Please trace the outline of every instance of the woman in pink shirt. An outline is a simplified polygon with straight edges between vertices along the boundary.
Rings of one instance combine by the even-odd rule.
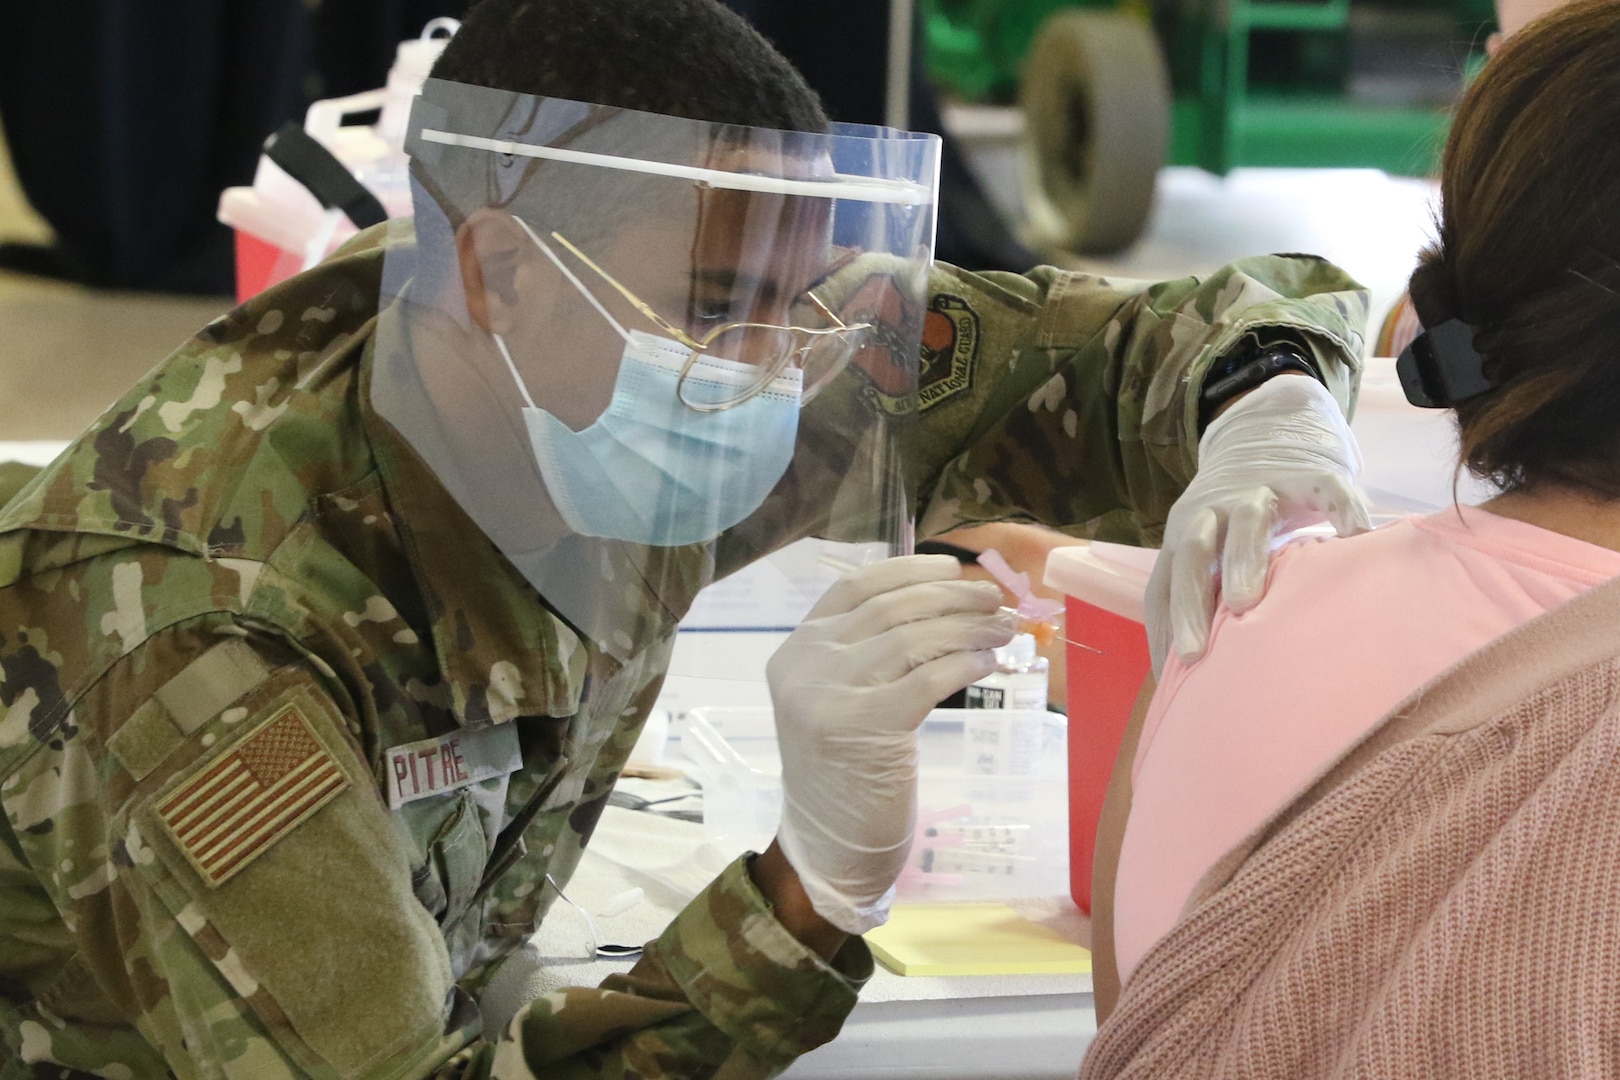
[[[1166,663],[1156,695],[1127,735],[1100,835],[1096,880],[1099,1018],[1112,1007],[1111,967],[1125,985],[1146,954],[1179,921],[1203,877],[1411,693],[1484,645],[1620,573],[1620,2],[1578,0],[1534,23],[1506,44],[1459,106],[1445,155],[1440,236],[1410,281],[1414,305],[1427,331],[1402,360],[1402,379],[1413,402],[1455,408],[1465,467],[1503,492],[1485,505],[1410,518],[1352,539],[1296,542],[1274,556],[1264,603],[1244,614],[1221,613],[1201,661]]]

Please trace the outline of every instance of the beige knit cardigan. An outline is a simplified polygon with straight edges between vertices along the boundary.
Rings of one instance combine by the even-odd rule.
[[[1203,880],[1174,930],[1144,957],[1082,1063],[1081,1079],[1134,1078],[1281,1080],[1316,1078],[1620,1077],[1620,580],[1578,597],[1491,644],[1412,695]]]

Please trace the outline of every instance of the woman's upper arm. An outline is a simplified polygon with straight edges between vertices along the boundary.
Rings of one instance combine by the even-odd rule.
[[[1099,821],[1093,866],[1092,895],[1092,941],[1094,993],[1098,1023],[1104,1022],[1117,1001],[1120,987],[1113,945],[1113,923],[1115,879],[1132,797],[1131,780],[1134,762],[1145,719],[1158,685],[1151,674],[1146,677],[1128,722],[1114,766]]]

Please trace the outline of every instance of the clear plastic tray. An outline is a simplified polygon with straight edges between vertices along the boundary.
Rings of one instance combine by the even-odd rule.
[[[964,901],[1064,895],[1069,889],[1066,721],[1060,714],[1019,710],[939,710],[930,713],[922,727],[917,831],[909,863],[898,884],[899,896],[909,900]],[[780,762],[772,710],[760,708],[699,708],[687,712],[680,746],[689,774],[703,786],[705,840],[727,854],[764,849],[775,835],[781,808]]]

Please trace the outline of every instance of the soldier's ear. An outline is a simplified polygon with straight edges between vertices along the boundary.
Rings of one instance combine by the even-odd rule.
[[[468,314],[486,332],[505,335],[512,331],[526,300],[531,307],[536,298],[541,270],[535,263],[540,254],[521,227],[505,210],[483,208],[472,212],[456,231],[456,249]]]

